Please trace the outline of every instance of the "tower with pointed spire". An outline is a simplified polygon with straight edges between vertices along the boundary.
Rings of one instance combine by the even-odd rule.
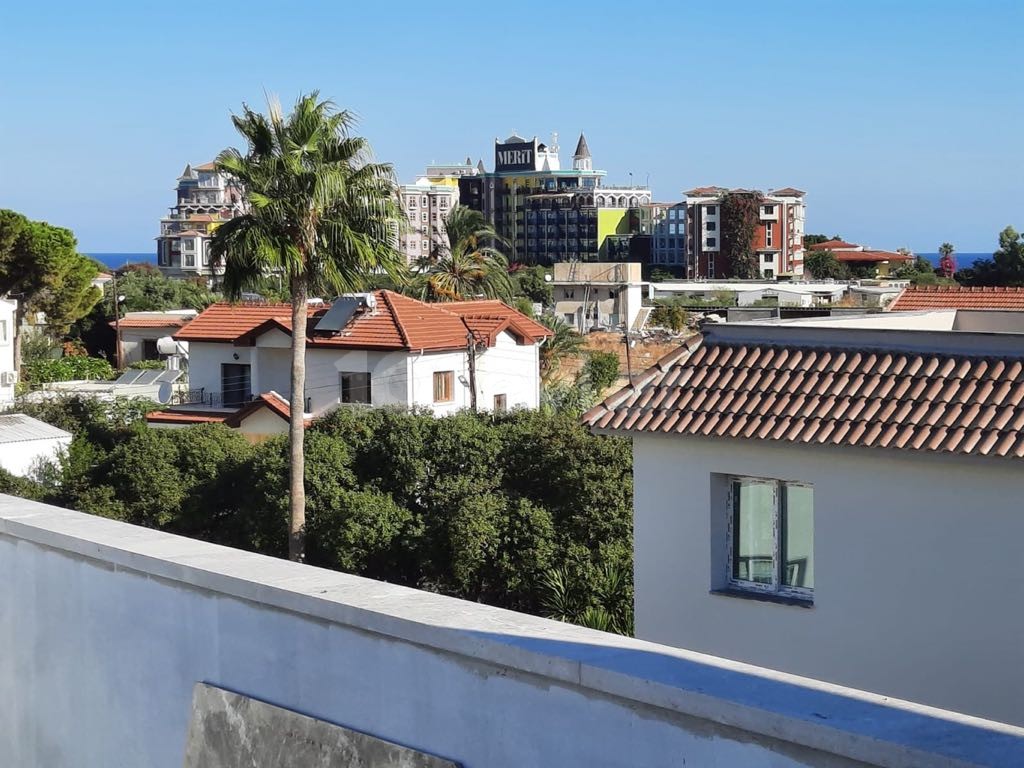
[[[592,171],[592,157],[583,132],[581,132],[576,149],[573,156],[573,170],[580,171]]]

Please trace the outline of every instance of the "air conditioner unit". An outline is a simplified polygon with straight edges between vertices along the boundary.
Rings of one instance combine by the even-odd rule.
[[[13,385],[17,383],[17,372],[13,371],[7,371],[0,373],[0,385],[9,386]]]

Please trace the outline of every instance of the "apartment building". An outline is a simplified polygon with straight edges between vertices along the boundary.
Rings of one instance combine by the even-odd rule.
[[[762,196],[753,242],[758,262],[758,270],[761,277],[772,279],[782,276],[799,276],[803,275],[805,210],[804,191],[788,187],[770,191]],[[731,189],[720,187],[700,187],[686,191],[686,277],[694,279],[710,279],[731,277],[731,270],[723,251],[722,234],[722,201],[727,194],[761,193],[755,190]]]
[[[213,162],[194,166],[188,164],[177,181],[175,205],[170,208],[169,214],[160,220],[160,234],[157,238],[157,265],[164,274],[170,277],[204,277],[213,283],[223,272],[223,266],[214,265],[209,249],[212,234],[220,224],[245,212],[246,204],[241,187],[226,175],[217,170]]]
[[[686,258],[686,202],[665,203],[655,202],[646,206],[646,218],[649,222],[650,246],[650,265],[680,269],[685,264]]]
[[[483,212],[509,244],[508,251],[510,261],[550,265],[557,261],[615,261],[630,258],[631,239],[641,231],[641,209],[652,201],[650,189],[639,186],[603,186],[606,171],[593,169],[593,159],[584,134],[580,135],[570,169],[561,169],[557,132],[549,146],[535,137],[529,140],[515,134],[502,141],[495,139],[495,170],[459,179],[460,195],[464,204]]]

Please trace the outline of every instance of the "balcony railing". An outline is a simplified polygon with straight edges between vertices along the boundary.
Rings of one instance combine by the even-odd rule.
[[[248,391],[231,390],[227,391],[208,391],[203,388],[182,391],[174,394],[171,401],[171,405],[185,405],[200,406],[212,408],[228,408],[239,407],[253,400],[253,394]]]

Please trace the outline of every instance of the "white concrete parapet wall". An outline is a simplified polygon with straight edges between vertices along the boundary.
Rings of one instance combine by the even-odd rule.
[[[182,765],[193,686],[199,680],[455,761],[469,768],[637,766],[1024,766],[1024,730],[728,661],[204,543],[0,495],[0,762],[6,766],[116,766],[177,768]]]

